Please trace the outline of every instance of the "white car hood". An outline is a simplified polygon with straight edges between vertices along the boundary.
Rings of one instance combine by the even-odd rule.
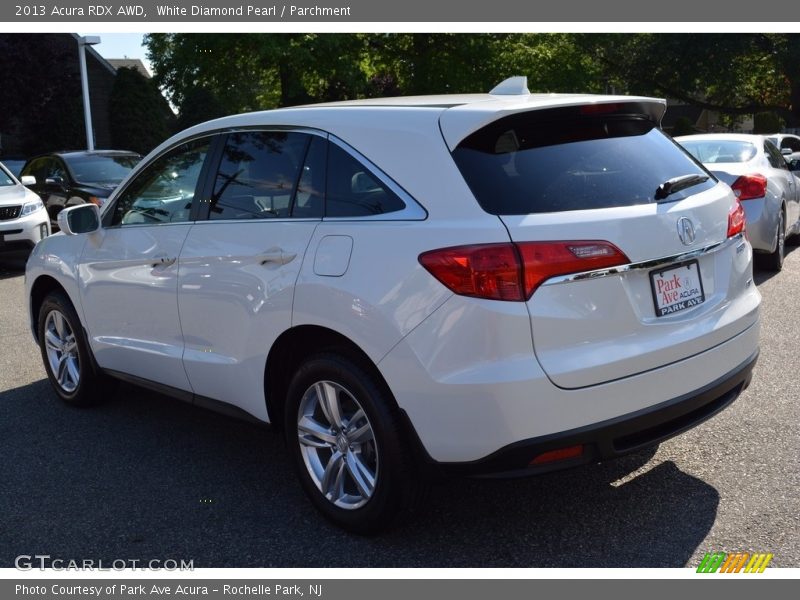
[[[0,187],[0,206],[16,205],[37,199],[37,195],[21,185],[17,185],[13,186],[6,186]]]

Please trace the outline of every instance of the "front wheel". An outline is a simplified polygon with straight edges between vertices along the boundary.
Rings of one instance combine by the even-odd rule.
[[[285,433],[293,462],[304,489],[314,504],[327,518],[345,529],[361,534],[372,533],[391,527],[399,517],[412,512],[421,499],[424,485],[417,476],[410,454],[402,434],[398,410],[373,372],[344,356],[326,353],[311,357],[302,364],[293,377],[289,390],[285,418]]]
[[[79,318],[70,300],[63,293],[53,292],[45,298],[39,311],[38,330],[38,339],[45,368],[52,387],[61,399],[68,404],[79,406],[92,404],[100,400],[106,392],[110,391],[109,380],[103,375],[95,370]]]

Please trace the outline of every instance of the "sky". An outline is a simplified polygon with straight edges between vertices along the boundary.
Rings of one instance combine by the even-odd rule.
[[[79,33],[80,36],[95,35],[101,37],[101,43],[93,47],[102,57],[107,59],[122,58],[140,58],[152,75],[151,65],[146,57],[146,50],[142,45],[143,34],[139,33],[103,33],[91,32],[89,33]]]

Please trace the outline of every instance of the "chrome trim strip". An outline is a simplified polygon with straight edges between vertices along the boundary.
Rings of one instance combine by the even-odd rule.
[[[540,285],[544,286],[555,285],[565,283],[590,279],[594,279],[627,272],[637,270],[648,270],[684,262],[719,250],[730,245],[737,244],[744,239],[744,234],[740,233],[732,237],[720,242],[687,252],[666,257],[608,268],[554,277],[549,279]]]

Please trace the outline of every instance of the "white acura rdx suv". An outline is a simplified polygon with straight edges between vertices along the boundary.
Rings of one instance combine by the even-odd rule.
[[[744,211],[731,191],[659,130],[665,102],[643,97],[529,94],[522,78],[513,78],[486,94],[376,99],[243,114],[200,124],[166,141],[141,162],[101,208],[89,204],[66,209],[58,216],[62,233],[39,242],[27,265],[26,281],[31,323],[53,389],[66,402],[83,406],[109,393],[113,379],[126,380],[207,407],[281,427],[302,485],[317,508],[340,526],[362,533],[384,528],[417,504],[431,474],[527,475],[620,456],[683,432],[728,406],[748,384],[758,353],[760,295],[752,279],[752,251],[745,235]]]

